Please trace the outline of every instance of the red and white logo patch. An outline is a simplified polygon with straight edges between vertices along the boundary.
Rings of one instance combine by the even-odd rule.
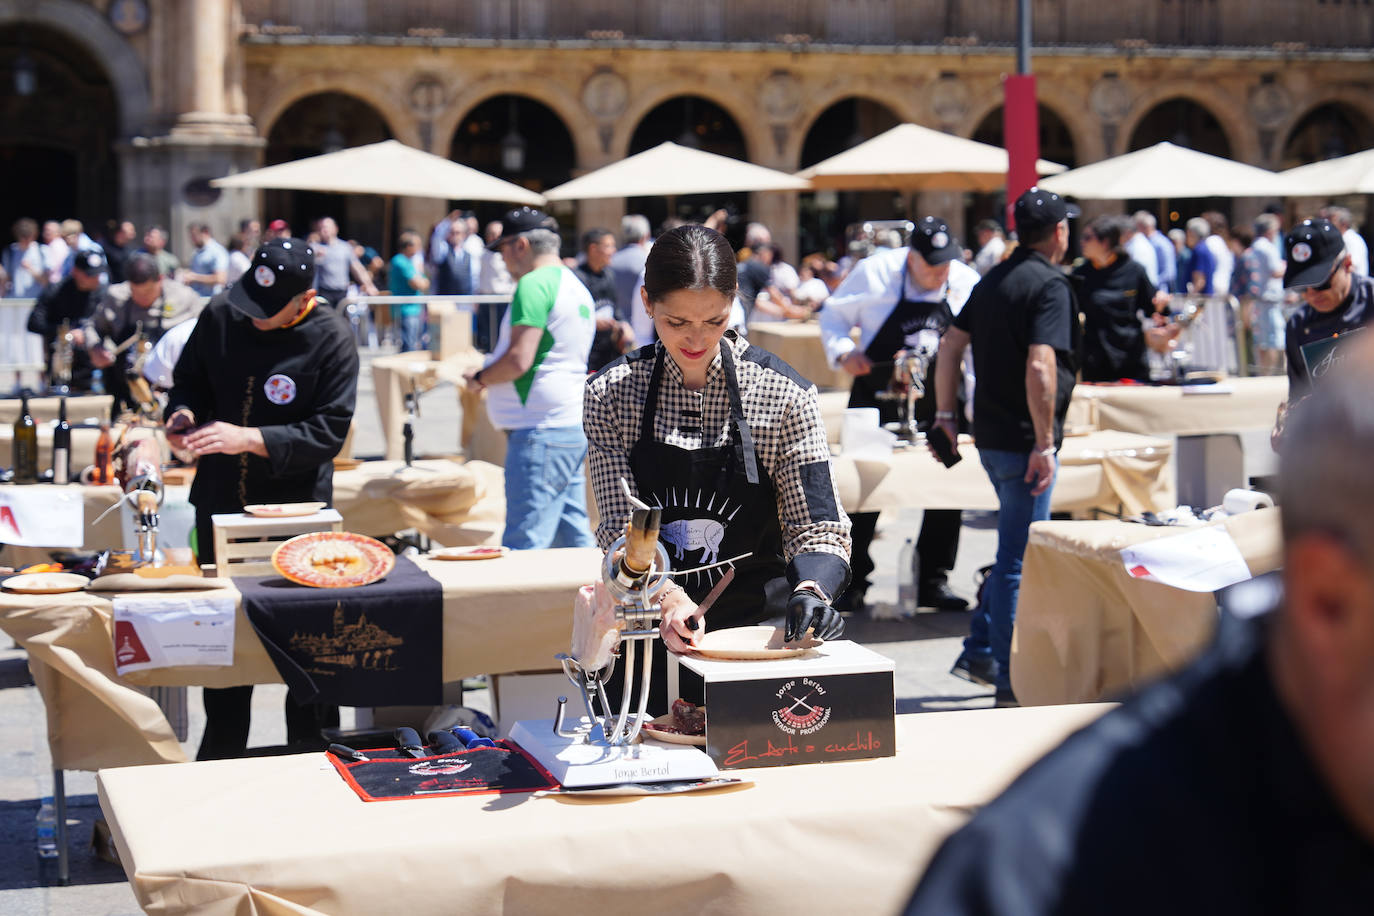
[[[297,387],[295,382],[287,376],[282,374],[275,374],[268,378],[264,386],[265,393],[269,401],[277,405],[283,405],[291,403],[295,399],[297,392]]]
[[[269,288],[274,285],[276,279],[273,271],[268,265],[260,265],[255,268],[253,276],[256,283],[263,288]]]

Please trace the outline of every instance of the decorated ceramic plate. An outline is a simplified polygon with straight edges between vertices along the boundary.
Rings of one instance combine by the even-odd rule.
[[[670,713],[643,723],[640,733],[642,737],[662,742],[705,747],[707,742],[704,734],[698,735],[686,734],[674,725],[674,716]]]
[[[323,502],[301,502],[299,503],[275,504],[257,504],[244,507],[244,512],[255,517],[273,518],[282,517],[293,517],[311,515],[325,508],[327,504]]]
[[[504,556],[510,552],[510,548],[498,545],[475,545],[444,548],[433,551],[430,555],[433,559],[448,560],[481,560],[498,558]]]
[[[0,584],[8,591],[24,594],[54,594],[78,591],[86,588],[90,581],[87,577],[73,573],[53,572],[44,572],[17,575],[4,579]]]
[[[365,585],[385,577],[395,566],[395,554],[378,540],[362,535],[344,532],[314,532],[289,539],[275,549],[272,556],[272,565],[280,575],[295,583],[320,588],[341,588]]]
[[[789,645],[783,642],[783,628],[770,626],[749,626],[711,631],[700,637],[694,647],[697,654],[705,657],[734,660],[763,660],[789,658],[799,656],[822,644],[822,640],[810,636]]]

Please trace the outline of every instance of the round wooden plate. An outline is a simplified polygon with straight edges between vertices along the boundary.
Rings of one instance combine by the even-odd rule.
[[[694,647],[696,653],[705,657],[732,660],[767,660],[797,657],[820,645],[823,641],[810,636],[790,645],[784,645],[782,627],[761,625],[723,629],[709,632],[699,638]]]
[[[482,560],[499,558],[504,556],[510,552],[510,548],[497,545],[475,545],[443,548],[430,552],[430,558],[444,560]]]
[[[382,578],[395,567],[395,554],[378,540],[362,535],[345,532],[314,532],[289,539],[275,549],[272,556],[272,565],[280,575],[295,583],[320,588],[344,588],[365,585]]]
[[[47,572],[45,573],[31,573],[12,576],[3,580],[0,585],[9,591],[24,594],[54,594],[78,591],[86,588],[90,581],[87,577],[72,573]]]
[[[244,507],[244,513],[257,517],[271,518],[304,516],[313,514],[325,508],[327,504],[323,502],[302,502],[298,503],[276,504],[257,504]]]
[[[674,720],[672,714],[668,713],[643,723],[640,734],[643,737],[666,743],[706,747],[706,735],[688,735],[676,730],[673,726]],[[665,729],[674,729],[670,731]]]

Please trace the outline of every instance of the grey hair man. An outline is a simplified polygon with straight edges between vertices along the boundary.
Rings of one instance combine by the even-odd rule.
[[[587,515],[582,465],[588,445],[582,427],[582,398],[596,323],[592,296],[576,274],[562,263],[557,221],[541,211],[524,206],[506,213],[500,235],[487,246],[499,252],[517,283],[510,307],[502,318],[496,342],[484,367],[464,374],[469,392],[487,391],[486,406],[493,425],[508,432],[505,483],[507,512],[502,544],[515,550],[595,545]]]
[[[650,221],[642,214],[627,214],[621,219],[620,232],[622,246],[611,258],[609,268],[615,283],[617,315],[632,316],[636,308],[643,310],[634,294],[644,269],[648,251],[652,244]]]

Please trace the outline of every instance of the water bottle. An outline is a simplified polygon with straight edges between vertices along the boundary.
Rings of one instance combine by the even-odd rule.
[[[38,856],[45,859],[58,857],[57,834],[57,820],[53,797],[47,796],[42,798],[35,824],[36,834],[36,848]]]
[[[918,599],[914,573],[915,549],[914,539],[907,538],[900,549],[897,560],[898,598],[898,607],[904,613],[914,613],[917,609],[917,603]]]
[[[102,395],[106,393],[103,381],[103,370],[97,368],[93,371],[90,384],[90,392],[94,395]]]

